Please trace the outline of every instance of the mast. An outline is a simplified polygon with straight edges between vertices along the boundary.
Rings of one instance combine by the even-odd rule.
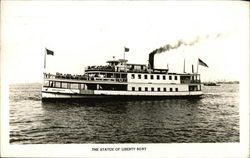
[[[46,67],[46,53],[47,53],[45,49],[44,54],[44,70]]]
[[[198,73],[199,61],[197,61],[197,75]]]
[[[184,57],[184,62],[183,73],[185,73],[185,59]]]

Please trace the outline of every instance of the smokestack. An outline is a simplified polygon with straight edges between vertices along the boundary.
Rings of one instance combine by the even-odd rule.
[[[154,51],[150,53],[149,56],[149,67],[150,69],[154,69],[154,59],[155,51]]]
[[[194,65],[192,63],[192,73],[194,73]]]

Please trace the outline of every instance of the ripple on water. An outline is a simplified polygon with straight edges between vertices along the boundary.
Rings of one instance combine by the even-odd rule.
[[[214,87],[203,87],[205,95],[199,100],[178,99],[127,101],[87,102],[79,101],[65,102],[41,103],[41,84],[21,85],[10,86],[10,143],[15,144],[55,144],[74,143],[193,143],[216,142],[239,142],[239,102],[238,85],[225,85]]]

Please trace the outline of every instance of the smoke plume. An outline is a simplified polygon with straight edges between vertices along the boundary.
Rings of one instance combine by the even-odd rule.
[[[149,54],[149,67],[150,69],[154,69],[154,55],[156,54],[160,54],[160,53],[168,51],[172,49],[176,49],[182,46],[182,45],[187,46],[191,46],[201,41],[202,40],[210,38],[210,35],[207,35],[203,37],[198,36],[194,39],[196,40],[188,41],[180,40],[175,44],[174,45],[166,44],[166,45],[161,47],[157,49],[156,49]],[[218,33],[213,37],[218,38],[219,38],[223,36],[228,34],[230,32],[225,32],[227,33]]]
[[[201,41],[202,38],[202,40],[207,39],[211,36],[207,35],[203,37],[198,36],[194,39],[196,40],[190,41],[186,41],[182,40],[182,39],[177,42],[177,43],[173,45],[167,44],[166,45],[156,49],[149,54],[153,54],[151,55],[155,54],[160,54],[160,53],[168,51],[172,49],[176,49],[182,46],[182,45],[187,46],[191,46]],[[226,34],[225,35],[228,33],[219,33],[215,35],[215,38],[218,38],[224,35],[222,34]]]

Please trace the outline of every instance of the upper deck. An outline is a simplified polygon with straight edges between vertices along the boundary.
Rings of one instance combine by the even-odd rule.
[[[135,73],[153,73],[164,74],[168,73],[168,69],[149,69],[147,65],[143,64],[131,64],[126,62],[128,61],[124,59],[120,59],[118,60],[115,59],[107,61],[108,65],[88,66],[85,68],[85,72],[87,73],[91,73],[99,71],[102,72],[118,72]]]
[[[201,83],[199,74],[191,73],[193,74],[187,73],[175,73],[159,74],[149,73],[151,74],[145,73],[137,73],[107,72],[93,71],[93,72],[82,75],[76,75],[66,74],[56,73],[56,75],[51,74],[47,73],[44,73],[44,78],[45,80],[65,82],[72,82],[77,83],[75,82],[84,83],[94,83],[113,84],[120,84],[137,83],[158,84],[158,83],[165,84],[199,84]]]
[[[200,84],[200,75],[196,73],[169,73],[167,69],[150,69],[147,65],[143,64],[128,64],[126,59],[120,59],[118,60],[115,59],[107,61],[108,65],[102,66],[89,66],[85,68],[85,74],[81,75],[76,75],[56,73],[56,75],[48,74],[44,73],[44,78],[45,80],[65,82],[93,83],[110,84],[130,84],[128,83],[139,84]]]

